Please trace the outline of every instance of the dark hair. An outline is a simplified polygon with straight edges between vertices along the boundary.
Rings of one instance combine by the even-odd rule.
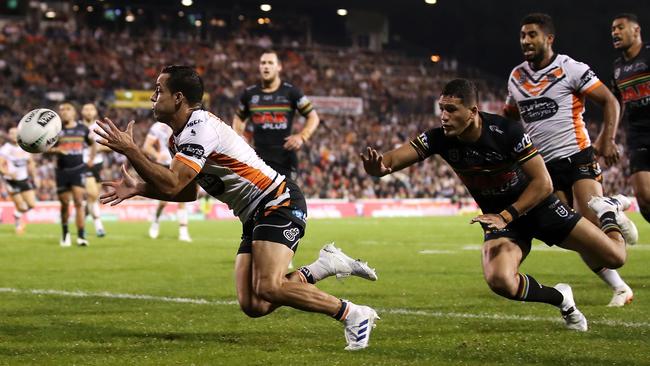
[[[469,107],[478,104],[478,90],[475,84],[469,80],[465,79],[454,79],[446,84],[443,89],[442,94],[443,96],[454,97],[461,99],[464,106]]]
[[[260,57],[265,54],[275,54],[279,64],[280,62],[280,57],[278,52],[273,49],[264,49],[262,53],[261,52]]]
[[[180,65],[171,65],[163,68],[161,72],[170,75],[166,83],[167,88],[173,93],[180,92],[185,96],[188,101],[188,103],[193,105],[201,102],[204,92],[204,85],[201,78],[193,67]]]
[[[630,13],[621,13],[617,15],[616,15],[613,20],[620,19],[626,19],[631,22],[633,22],[637,24],[639,24],[638,17],[637,18],[636,14]]]
[[[555,34],[555,27],[552,19],[550,15],[543,13],[532,13],[527,15],[521,20],[520,25],[521,26],[529,24],[535,24],[539,26],[544,33],[549,34]]]

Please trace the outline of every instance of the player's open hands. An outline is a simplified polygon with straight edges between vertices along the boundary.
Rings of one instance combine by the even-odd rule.
[[[383,155],[377,152],[375,149],[368,147],[367,152],[368,156],[366,157],[364,154],[360,154],[360,158],[362,159],[364,168],[367,173],[372,176],[380,177],[391,173],[393,169],[386,167],[383,163]]]
[[[285,150],[298,150],[303,146],[304,142],[303,137],[299,134],[294,134],[285,138],[285,142],[283,146]]]
[[[495,214],[483,214],[473,218],[470,222],[472,224],[479,222],[484,229],[493,230],[500,230],[506,228],[507,224],[501,215]]]
[[[119,153],[124,154],[130,149],[137,149],[137,146],[134,141],[133,136],[133,126],[136,121],[131,121],[129,122],[125,131],[121,131],[109,118],[104,118],[103,121],[97,121],[97,125],[101,128],[93,130],[102,139],[97,139],[97,142],[102,145],[106,146]]]
[[[125,165],[122,165],[121,170],[123,178],[113,181],[102,182],[103,187],[107,188],[107,192],[100,196],[100,202],[103,204],[109,204],[113,206],[117,205],[123,201],[139,194],[137,187],[138,185],[138,181],[130,175],[126,169]]]
[[[611,166],[615,164],[619,161],[620,157],[620,153],[618,148],[614,140],[603,137],[601,134],[596,140],[593,146],[596,155],[602,157],[607,167]]]

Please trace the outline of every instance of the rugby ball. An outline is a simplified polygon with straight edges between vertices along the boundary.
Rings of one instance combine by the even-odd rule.
[[[40,108],[29,112],[22,117],[17,128],[17,141],[19,146],[24,150],[30,153],[41,153],[46,151],[54,145],[58,140],[59,134],[62,128],[62,123],[59,115],[50,109]]]

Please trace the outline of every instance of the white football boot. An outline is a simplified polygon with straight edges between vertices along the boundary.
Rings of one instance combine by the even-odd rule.
[[[576,307],[571,288],[568,284],[560,283],[553,287],[556,289],[563,295],[564,299],[560,307],[562,316],[565,322],[565,326],[567,329],[579,331],[587,331],[588,329],[587,319]]]
[[[179,235],[178,239],[181,241],[189,243],[193,241],[192,240],[189,234],[188,228],[186,227],[180,227],[179,230]]]
[[[77,245],[81,247],[85,247],[89,245],[89,241],[87,239],[83,238],[77,238]]]
[[[156,239],[159,235],[159,223],[157,222],[152,222],[150,227],[149,230],[149,237],[153,239]]]
[[[60,246],[63,247],[70,247],[71,245],[71,240],[70,233],[67,233],[64,238],[60,240]]]
[[[380,319],[375,310],[367,306],[360,305],[356,305],[350,302],[346,302],[350,308],[347,316],[344,322],[345,326],[344,332],[347,345],[344,350],[353,351],[363,349],[368,347],[371,330],[376,326],[375,321]]]
[[[632,302],[633,300],[633,291],[627,284],[622,287],[614,290],[613,296],[611,300],[607,306],[610,307],[621,307]]]
[[[335,275],[339,279],[351,276],[357,276],[371,281],[375,281],[378,279],[375,269],[369,267],[367,263],[362,261],[353,259],[344,253],[332,243],[331,243],[324,246],[319,253],[319,260],[329,271],[331,275]]]
[[[634,245],[638,242],[638,231],[636,225],[625,215],[624,210],[630,207],[631,201],[625,196],[620,194],[610,197],[603,197],[593,196],[588,203],[588,206],[596,213],[599,218],[607,212],[614,212],[616,221],[620,228],[623,236],[627,244]]]

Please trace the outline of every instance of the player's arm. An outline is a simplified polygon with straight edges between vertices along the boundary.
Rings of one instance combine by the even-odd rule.
[[[29,176],[31,176],[32,180],[36,187],[40,187],[40,178],[37,171],[36,164],[33,158],[30,156],[28,160],[28,164],[27,167]]]
[[[158,141],[156,137],[150,134],[147,134],[144,143],[142,147],[144,154],[154,161],[158,162],[159,158],[159,150],[157,150],[155,146],[157,142]]]
[[[301,138],[306,143],[314,133],[318,127],[320,123],[320,119],[316,111],[312,109],[312,111],[308,113],[306,117],[306,121],[305,125],[300,133]]]
[[[9,176],[9,161],[3,157],[1,155],[0,158],[0,174],[7,176]]]
[[[89,148],[90,148],[88,161],[87,165],[91,168],[94,164],[94,161],[97,154],[97,148],[98,144],[92,139],[91,138],[87,138],[87,143],[89,144]]]
[[[244,133],[246,125],[246,120],[241,118],[240,118],[239,114],[235,114],[233,118],[232,127],[235,132],[239,135],[242,136]]]
[[[191,166],[175,160],[171,168],[167,168],[154,162],[147,158],[143,151],[134,143],[132,134],[133,130],[134,121],[129,122],[126,131],[120,131],[110,119],[105,118],[103,122],[97,122],[101,129],[95,132],[104,139],[97,141],[101,144],[110,147],[112,150],[125,155],[135,170],[146,183],[146,185],[137,189],[136,194],[143,195],[148,194],[151,196],[164,196],[163,200],[174,198],[181,192],[192,182],[200,170]]]
[[[361,154],[360,156],[362,160],[365,171],[370,175],[377,177],[381,177],[405,168],[419,161],[421,157],[411,144],[407,143],[384,154],[379,153],[375,149],[368,147],[367,152],[368,156]]]
[[[619,159],[619,153],[615,141],[617,129],[621,114],[619,103],[616,98],[604,84],[600,83],[598,86],[587,91],[585,95],[589,99],[602,107],[603,111],[603,126],[594,146],[596,153],[604,158],[607,165],[615,164]]]
[[[505,103],[503,109],[503,116],[511,120],[518,121],[520,120],[520,113],[518,107],[515,105]]]

